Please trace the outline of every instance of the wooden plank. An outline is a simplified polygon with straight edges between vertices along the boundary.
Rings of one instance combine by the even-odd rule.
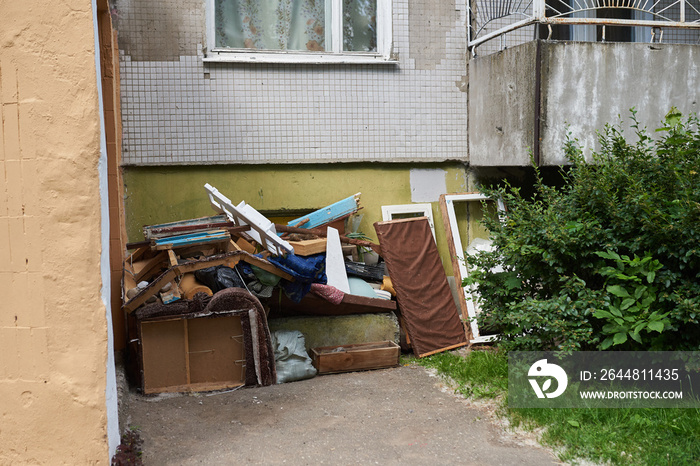
[[[156,322],[140,322],[143,369],[143,387],[144,393],[153,393],[163,389],[164,387],[182,385],[187,384],[187,370],[185,342],[183,331],[183,322],[179,320],[169,320]]]
[[[252,244],[243,238],[240,238],[236,240],[236,244],[238,247],[238,249],[246,252],[250,254],[255,254],[256,252],[256,247]]]
[[[232,238],[226,245],[227,252],[238,251],[242,250],[242,248],[235,242],[234,242]]]
[[[138,244],[138,247],[134,248],[134,247],[129,248],[127,243],[127,250],[136,249],[133,253],[129,255],[125,258],[125,262],[134,262],[139,260],[146,252],[150,251],[150,242],[131,243],[133,244]]]
[[[154,249],[161,250],[175,248],[190,247],[194,245],[199,245],[213,243],[227,242],[230,238],[230,234],[225,230],[218,230],[209,232],[184,235],[173,237],[169,237],[155,240]]]
[[[193,250],[197,247],[202,247],[221,248],[220,244],[221,245],[226,243],[230,238],[229,236],[222,236],[224,237],[207,238],[206,240],[198,241],[194,241],[187,243],[174,244],[168,243],[153,246],[153,249],[159,251],[171,249],[178,249],[187,248]]]
[[[154,225],[144,226],[143,229],[144,237],[149,240],[166,236],[171,236],[185,232],[203,231],[214,228],[214,225],[233,226],[228,220],[225,215],[220,215],[216,216],[204,217],[178,221]]]
[[[245,359],[243,344],[243,330],[240,316],[227,315],[219,317],[189,319],[189,345],[188,352],[190,363],[190,383],[217,383],[226,382],[234,385],[246,381],[242,363]]]
[[[189,322],[187,319],[183,319],[183,324],[184,334],[183,338],[184,342],[186,367],[186,381],[187,385],[191,384],[191,376],[190,357],[190,353],[189,342],[190,340],[188,328],[189,326]]]
[[[214,383],[198,383],[178,385],[164,387],[157,389],[149,389],[148,391],[144,391],[144,394],[173,393],[188,393],[214,391],[232,389],[244,386],[244,383],[222,382],[218,382]]]
[[[153,270],[160,266],[164,265],[167,262],[166,253],[160,253],[153,257],[153,258],[142,261],[132,263],[134,274],[134,279],[137,284],[142,280],[148,281],[154,274],[159,272],[159,270]]]
[[[138,294],[124,304],[123,307],[126,313],[130,313],[146,302],[150,297],[155,295],[168,282],[173,280],[178,276],[174,268],[170,268],[158,277],[143,290]]]
[[[326,245],[327,241],[326,238],[320,238],[316,239],[297,241],[290,241],[289,243],[294,247],[295,255],[300,256],[308,256],[325,252],[326,250]]]
[[[172,249],[167,250],[170,266],[176,266],[178,265],[178,261],[177,257]]]
[[[276,275],[289,281],[293,281],[295,280],[293,276],[279,269],[274,265],[268,261],[258,257],[250,255],[241,256],[241,260],[249,264],[257,266],[259,268]]]
[[[319,374],[324,374],[395,367],[399,364],[400,347],[393,342],[382,342],[346,345],[315,348],[311,348],[312,361]]]
[[[419,358],[427,357],[441,352],[448,351],[465,346],[469,343],[460,343],[454,345],[443,348],[436,350],[424,353],[418,355]]]

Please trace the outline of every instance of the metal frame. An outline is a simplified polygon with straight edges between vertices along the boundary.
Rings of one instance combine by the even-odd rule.
[[[547,4],[545,0],[471,0],[469,12],[468,46],[474,55],[476,47],[492,39],[521,28],[537,24],[544,24],[551,25],[586,25],[635,26],[640,27],[700,29],[700,0],[558,0],[553,4]],[[642,12],[646,18],[652,17],[655,19],[624,19],[576,17],[575,14],[600,9],[624,9]],[[513,22],[487,34],[481,35],[487,25],[494,21],[512,17]],[[688,20],[691,15],[699,19]]]

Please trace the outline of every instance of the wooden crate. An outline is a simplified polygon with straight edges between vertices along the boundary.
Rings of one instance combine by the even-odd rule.
[[[354,371],[385,368],[398,366],[400,350],[399,346],[389,340],[384,342],[353,344],[347,345],[311,348],[311,356],[314,364],[319,374],[323,374]]]
[[[137,323],[140,343],[141,386],[145,394],[168,392],[205,391],[238,387],[245,383],[245,362],[241,316],[228,315],[214,317],[203,317],[189,318],[185,316],[145,320]]]

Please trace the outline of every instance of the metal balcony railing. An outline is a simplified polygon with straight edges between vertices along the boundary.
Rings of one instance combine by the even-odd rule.
[[[474,55],[476,47],[488,41],[522,29],[529,27],[532,35],[528,40],[534,38],[539,31],[538,25],[546,25],[549,32],[544,38],[551,36],[552,26],[587,27],[602,27],[602,40],[605,40],[605,26],[624,26],[649,29],[651,41],[660,41],[663,37],[663,31],[669,29],[684,29],[692,32],[680,42],[691,43],[700,43],[700,0],[470,0],[469,17],[469,47]],[[583,40],[601,40],[599,34],[597,39],[589,34],[577,34]]]

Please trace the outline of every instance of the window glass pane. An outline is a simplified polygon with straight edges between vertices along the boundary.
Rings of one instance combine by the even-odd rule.
[[[216,47],[241,48],[264,50],[325,51],[325,0],[215,0],[215,43]]]
[[[343,8],[343,51],[359,51],[376,52],[377,48],[376,8],[377,4],[377,0],[342,0]]]

